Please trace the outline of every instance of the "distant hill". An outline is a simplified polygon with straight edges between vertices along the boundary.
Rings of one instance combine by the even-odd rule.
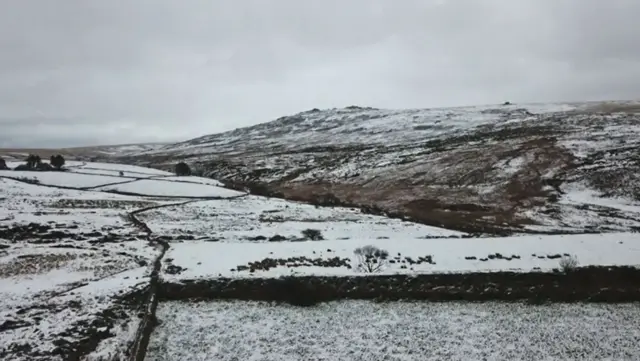
[[[22,161],[30,154],[37,154],[44,158],[48,158],[52,155],[60,154],[71,159],[88,159],[96,157],[107,157],[115,155],[122,155],[151,150],[167,145],[167,143],[144,143],[140,144],[107,145],[101,146],[72,147],[66,148],[0,148],[0,156],[9,161]]]
[[[640,226],[640,101],[556,104],[515,104],[453,108],[390,110],[354,106],[341,109],[311,110],[277,119],[270,122],[117,157],[119,161],[160,168],[170,167],[182,159],[204,174],[237,188],[251,188],[254,192],[321,204],[340,204],[365,207],[370,212],[396,214],[428,224],[459,230],[495,233],[528,232],[554,233],[562,231],[591,232],[636,229]]]

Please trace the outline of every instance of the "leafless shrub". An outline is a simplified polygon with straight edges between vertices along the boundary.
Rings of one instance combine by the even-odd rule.
[[[324,240],[324,238],[320,230],[316,229],[306,229],[301,232],[303,237],[307,239],[315,241],[320,240]]]
[[[579,264],[577,257],[573,255],[568,255],[570,256],[565,256],[560,259],[559,263],[560,269],[564,272],[568,272],[573,270],[577,268]]]
[[[388,263],[387,259],[389,255],[388,251],[379,248],[371,245],[367,245],[354,250],[357,262],[357,268],[362,272],[370,273],[374,273],[379,271],[385,267]]]

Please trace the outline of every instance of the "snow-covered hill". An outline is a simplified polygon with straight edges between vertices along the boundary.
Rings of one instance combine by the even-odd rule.
[[[377,273],[384,275],[427,275],[431,274],[502,271],[555,273],[562,259],[576,259],[580,265],[637,265],[640,258],[640,238],[634,233],[473,238],[467,233],[363,213],[357,209],[336,207],[326,208],[283,200],[257,196],[222,188],[218,182],[209,178],[181,177],[159,170],[119,164],[69,161],[65,172],[0,171],[0,360],[64,360],[68,359],[113,360],[139,352],[141,336],[155,316],[156,288],[163,282],[178,284],[224,277],[237,280],[268,279],[280,276],[363,276],[355,249],[369,245],[388,251],[389,259]],[[625,208],[624,203],[609,203],[611,207]],[[154,340],[155,347],[164,342]],[[185,359],[177,356],[170,360]]]
[[[391,110],[355,107],[321,110],[315,109],[254,126],[207,136],[119,158],[123,162],[168,169],[181,159],[190,163],[203,175],[210,176],[238,189],[250,188],[257,194],[267,194],[319,204],[338,204],[364,207],[378,214],[398,214],[427,224],[463,231],[507,234],[515,232],[538,233],[626,231],[640,228],[640,102],[626,102],[504,105],[433,109]]]

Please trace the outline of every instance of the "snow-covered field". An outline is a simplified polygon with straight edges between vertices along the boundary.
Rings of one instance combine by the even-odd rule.
[[[67,167],[68,171],[64,172],[0,171],[0,177],[16,178],[33,182],[47,186],[79,188],[78,189],[88,188],[98,191],[113,191],[127,193],[134,193],[142,195],[177,198],[182,197],[230,197],[242,195],[243,193],[222,188],[222,184],[217,181],[205,178],[190,176],[177,177],[170,173],[159,170],[134,166],[105,163],[97,163],[77,162],[69,161]],[[8,167],[14,167],[21,163],[15,162],[7,162]]]
[[[294,275],[363,275],[357,269],[358,261],[354,254],[356,248],[372,245],[388,251],[390,255],[388,262],[377,274],[400,274],[501,271],[510,270],[522,272],[533,271],[549,271],[559,267],[560,256],[575,256],[581,265],[640,265],[640,237],[636,234],[606,234],[506,237],[502,238],[422,239],[395,237],[388,239],[374,239],[363,233],[351,239],[316,241],[257,243],[249,246],[242,243],[199,241],[189,241],[173,244],[165,257],[172,259],[171,263],[187,269],[177,275],[166,275],[170,279],[212,278],[217,276],[232,277],[274,277]],[[267,270],[256,268],[253,272],[248,269],[239,271],[237,266],[246,266],[253,262],[261,261],[267,258],[292,260]],[[307,260],[321,258],[326,260],[336,257],[349,261],[334,267],[312,265],[310,261],[302,262],[298,257],[303,257]],[[433,263],[419,262],[419,258],[430,256]]]
[[[161,252],[155,237],[162,237],[170,245],[162,260],[161,280],[176,281],[216,277],[274,277],[282,275],[361,275],[355,269],[354,249],[371,244],[388,251],[390,256],[381,274],[514,270],[523,271],[549,271],[558,266],[559,256],[574,255],[582,265],[636,265],[640,263],[640,238],[637,233],[469,238],[465,233],[366,214],[349,208],[326,208],[250,195],[222,188],[217,181],[195,177],[176,177],[166,172],[133,166],[102,163],[68,162],[66,172],[30,172],[0,171],[0,360],[58,360],[69,356],[72,349],[91,344],[91,337],[102,339],[87,358],[119,354],[133,338],[139,323],[137,308],[121,298],[149,285],[153,264]],[[237,353],[225,351],[222,359],[247,359],[250,344],[240,344],[249,326],[257,327],[255,316],[270,322],[275,340],[270,350],[263,340],[257,344],[266,359],[285,359],[311,352],[319,359],[358,359],[369,352],[370,343],[358,343],[355,330],[315,337],[332,320],[339,331],[348,321],[361,327],[365,319],[355,321],[353,314],[364,308],[376,314],[368,321],[375,322],[370,338],[397,337],[401,345],[385,342],[390,354],[404,354],[404,359],[415,359],[422,347],[443,356],[457,341],[454,336],[423,342],[411,336],[409,314],[440,315],[422,331],[431,335],[450,327],[473,330],[469,322],[478,322],[486,329],[508,329],[512,332],[537,332],[534,325],[506,326],[508,316],[483,325],[486,313],[514,312],[521,318],[534,317],[524,306],[471,306],[397,305],[386,308],[397,318],[389,321],[380,312],[380,306],[364,303],[336,303],[305,311],[238,303],[210,303],[196,307],[173,303],[161,306],[161,317],[165,322],[154,337],[150,359],[184,360],[218,356],[214,348],[237,347]],[[601,329],[576,335],[590,343],[593,337],[609,340],[608,322],[626,324],[618,318],[636,316],[625,306],[606,308],[569,307],[566,322],[570,330],[577,330],[597,316],[605,318]],[[216,340],[208,340],[198,327],[188,331],[180,330],[188,314],[201,315],[207,327],[230,329]],[[317,344],[287,334],[297,330],[273,325],[317,318],[323,309],[327,316],[303,328]],[[184,337],[205,347],[204,354],[179,355],[174,347]],[[500,358],[513,346],[500,346],[498,336],[490,338],[499,351],[479,348],[479,353]],[[283,260],[283,265],[264,270],[250,266],[267,258]],[[339,342],[354,345],[331,353],[319,349],[319,345]],[[577,189],[561,201],[571,203],[594,196]],[[133,211],[153,231],[150,235],[130,222]],[[445,318],[464,315],[459,326],[446,325]],[[322,237],[313,241],[303,235],[308,229],[317,230]],[[636,207],[621,200],[608,199],[612,207]],[[339,266],[317,265],[314,260],[340,260]],[[161,340],[166,340],[166,355],[157,354]],[[628,334],[622,335],[618,350],[624,351]],[[539,355],[564,355],[552,348]],[[284,350],[280,345],[285,340],[296,345]],[[177,272],[168,272],[173,265],[185,268]],[[557,324],[550,335],[564,332]],[[384,327],[401,328],[396,334]],[[521,348],[526,339],[512,347]],[[179,330],[180,336],[167,334]]]
[[[354,249],[371,244],[389,252],[391,258],[380,274],[515,270],[520,271],[550,271],[560,266],[558,257],[574,256],[581,265],[640,265],[640,236],[635,233],[621,233],[541,236],[520,236],[496,238],[460,238],[464,233],[377,216],[367,215],[355,210],[344,208],[320,208],[310,205],[248,195],[237,199],[204,201],[152,210],[139,215],[157,234],[173,235],[182,241],[173,242],[165,257],[173,264],[186,269],[182,273],[164,276],[173,280],[216,277],[276,277],[284,275],[359,275]],[[315,265],[311,262],[300,262],[299,256],[307,260],[339,258],[349,260],[332,267]],[[289,260],[277,267],[264,270],[249,265],[266,259]],[[307,229],[319,230],[324,239],[315,241],[305,240],[301,232]],[[411,262],[430,255],[433,262]],[[225,255],[218,259],[214,254]]]
[[[79,174],[75,174],[71,172],[39,172],[34,176],[34,172],[26,171],[12,171],[11,173],[6,175],[7,176],[16,178],[37,179],[37,181],[43,184],[56,186],[80,188],[99,186],[105,184],[105,181],[112,183],[114,182],[130,180],[135,180],[135,178],[123,178],[116,176],[99,175]]]
[[[133,182],[101,187],[97,188],[100,190],[124,192],[156,196],[181,197],[230,197],[242,195],[243,193],[211,185],[193,182],[192,183],[187,180],[179,182],[174,180],[168,181],[161,179],[144,179]]]
[[[216,200],[190,203],[179,207],[164,208],[147,212],[140,217],[157,233],[180,234],[187,233],[210,238],[216,238],[222,241],[239,242],[259,236],[270,237],[280,235],[292,239],[300,236],[301,231],[308,228],[319,229],[327,239],[343,239],[363,236],[371,239],[396,237],[400,234],[406,237],[413,237],[461,235],[463,233],[389,218],[364,214],[357,210],[345,208],[322,208],[305,204],[256,196],[248,196],[224,201]]]
[[[4,360],[54,360],[66,354],[100,325],[97,331],[108,332],[113,335],[96,349],[96,355],[102,352],[115,354],[114,347],[123,348],[137,328],[136,310],[122,305],[117,297],[148,285],[151,262],[158,254],[158,250],[147,242],[144,234],[125,219],[127,212],[157,203],[150,200],[107,193],[49,187],[0,177],[0,358]],[[85,175],[59,172],[24,172],[44,183],[80,188],[87,185],[81,180]],[[114,177],[96,176],[96,184],[110,183]],[[12,176],[13,171],[2,171],[0,176]]]
[[[213,179],[197,177],[172,176],[164,176],[163,175],[162,180],[171,181],[183,181],[186,179],[190,182],[215,186],[224,186],[223,183],[217,180]]]
[[[152,262],[159,254],[159,249],[148,241],[146,236],[127,219],[128,213],[142,208],[176,202],[177,200],[128,196],[82,188],[168,175],[168,173],[145,168],[94,163],[69,162],[69,172],[36,172],[0,171],[0,359],[5,360],[55,360],[69,355],[96,332],[104,338],[91,355],[94,359],[123,352],[138,326],[137,309],[122,303],[119,297],[148,286]],[[183,177],[180,184],[202,186],[198,182],[186,183],[190,177]],[[137,178],[119,177],[121,170]],[[172,183],[158,180],[161,190],[163,185]],[[214,190],[227,191],[211,185]]]
[[[165,303],[160,306],[157,315],[161,322],[152,339],[146,359],[150,361],[239,360],[283,361],[304,360],[396,360],[400,361],[451,360],[469,361],[492,360],[498,361],[527,360],[636,360],[640,358],[638,321],[640,317],[639,305],[573,305],[527,306],[520,304],[478,303],[396,303],[390,304],[353,301],[327,303],[314,308],[297,308],[250,302]]]
[[[139,321],[135,309],[121,305],[116,296],[144,287],[148,282],[148,277],[145,277],[146,267],[139,267],[98,279],[92,279],[85,277],[72,278],[75,274],[67,270],[53,271],[39,277],[25,277],[12,284],[5,282],[0,283],[3,291],[1,297],[11,299],[13,290],[15,304],[8,304],[4,299],[0,319],[7,328],[0,332],[0,354],[3,360],[57,360],[56,354],[63,354],[63,350],[76,347],[74,343],[90,337],[92,332],[109,332],[110,336],[97,346],[91,356],[98,357],[121,354],[134,335]],[[73,281],[77,283],[59,284],[63,289],[53,293],[54,283]]]

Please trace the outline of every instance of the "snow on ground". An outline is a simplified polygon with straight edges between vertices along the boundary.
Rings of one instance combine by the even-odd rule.
[[[160,323],[152,337],[146,359],[150,361],[233,360],[291,361],[296,360],[402,360],[406,361],[449,360],[473,361],[488,360],[502,361],[513,360],[635,360],[640,358],[640,349],[636,346],[640,333],[637,326],[640,310],[636,305],[611,305],[585,304],[533,306],[520,304],[482,303],[377,303],[361,301],[332,302],[311,308],[299,308],[252,302],[221,302],[190,303],[168,302],[160,305],[158,311]]]
[[[161,178],[161,180],[168,181],[172,181],[185,182],[203,184],[214,186],[223,187],[224,185],[223,183],[217,180],[213,179],[193,176],[167,176]]]
[[[526,225],[525,229],[541,231],[557,231],[561,230],[578,232],[585,229],[592,229],[602,232],[621,232],[633,229],[640,229],[640,202],[628,199],[613,197],[606,197],[598,192],[580,184],[563,186],[563,193],[557,203],[535,208],[522,212],[524,216],[537,221],[538,224]]]
[[[66,292],[75,288],[80,284],[88,284],[85,288],[98,287],[100,292],[107,292],[107,286],[122,282],[123,277],[129,278],[140,277],[139,273],[146,271],[159,250],[149,246],[145,240],[139,237],[136,229],[124,227],[107,232],[95,224],[93,228],[70,228],[73,224],[50,223],[52,218],[41,215],[31,219],[39,222],[40,230],[32,235],[21,237],[21,233],[9,233],[10,226],[0,224],[0,243],[4,247],[0,251],[0,324],[21,308],[34,304],[47,303],[53,295]],[[137,270],[135,275],[126,275],[133,270]],[[19,237],[14,240],[2,237]],[[99,286],[90,286],[96,282]]]
[[[64,168],[70,169],[73,168],[81,166],[87,163],[79,161],[72,161],[70,160],[65,162]],[[20,165],[24,165],[26,161],[23,160],[19,161],[6,161],[6,165],[11,169],[12,169]],[[43,161],[48,162],[45,158]]]
[[[98,172],[103,172],[106,174],[111,174],[118,175],[121,170],[126,175],[137,177],[152,176],[172,176],[173,173],[151,168],[147,168],[138,166],[110,163],[81,162],[80,164],[71,164],[71,165],[75,171]]]
[[[87,337],[87,326],[97,323],[104,324],[97,331],[110,331],[113,335],[100,343],[94,355],[116,355],[118,349],[122,350],[133,337],[139,321],[133,309],[119,305],[113,296],[133,291],[147,284],[149,279],[144,275],[147,271],[146,267],[139,267],[132,270],[86,284],[69,292],[54,295],[45,299],[32,299],[26,296],[22,305],[14,308],[4,308],[2,318],[4,322],[18,322],[20,326],[3,331],[1,335],[2,345],[0,353],[9,351],[10,360],[56,360],[56,349],[64,346],[68,343]],[[29,345],[28,355],[17,350],[20,345]],[[108,320],[115,323],[113,328],[108,327]]]
[[[162,148],[166,143],[142,143],[140,144],[135,144],[119,145],[107,146],[93,147],[95,151],[100,153],[114,155],[124,155],[152,149]]]
[[[576,106],[568,104],[519,104],[507,106],[486,105],[449,108],[415,109],[387,109],[357,108],[325,109],[320,111],[306,112],[283,117],[275,121],[244,128],[239,128],[228,132],[209,135],[147,151],[138,154],[174,154],[203,155],[201,159],[225,152],[236,152],[238,143],[245,144],[246,139],[253,139],[254,143],[268,146],[279,145],[289,147],[293,144],[300,144],[300,139],[304,140],[305,146],[315,145],[362,144],[382,144],[392,146],[419,140],[431,139],[454,132],[462,134],[480,126],[493,124],[501,120],[506,122],[515,118],[524,120],[521,115],[513,116],[511,112],[520,112],[525,109],[538,114],[576,109]],[[279,134],[274,137],[264,136],[274,130]],[[294,121],[303,118],[302,122]]]
[[[364,214],[357,210],[339,207],[327,208],[282,200],[248,195],[244,197],[228,200],[216,200],[196,202],[176,207],[164,208],[146,212],[140,216],[156,233],[169,234],[189,233],[205,237],[212,237],[231,242],[239,241],[258,236],[270,237],[280,235],[289,238],[300,237],[301,231],[308,228],[320,230],[327,239],[349,238],[356,237],[365,233],[371,238],[394,237],[401,233],[404,237],[413,237],[463,235],[459,232],[383,217]]]
[[[243,193],[215,186],[204,184],[182,182],[168,181],[152,179],[143,179],[134,182],[100,187],[99,190],[113,190],[117,191],[155,196],[184,197],[230,197],[242,195]]]
[[[147,285],[151,264],[159,252],[126,217],[129,212],[157,205],[167,205],[182,202],[158,197],[219,197],[228,199],[204,200],[195,199],[189,203],[147,211],[138,215],[159,236],[190,236],[171,241],[163,266],[176,265],[187,269],[175,275],[161,274],[164,279],[171,281],[212,277],[274,277],[282,275],[358,275],[353,250],[358,247],[374,245],[387,250],[390,255],[387,266],[381,273],[430,273],[437,272],[551,269],[559,266],[557,257],[567,254],[576,256],[581,265],[637,265],[640,261],[640,236],[630,233],[560,236],[528,236],[501,238],[441,238],[463,233],[365,214],[349,208],[326,208],[248,195],[219,187],[219,182],[196,177],[174,177],[169,173],[145,168],[102,163],[68,162],[69,172],[0,172],[0,176],[37,178],[41,185],[0,178],[0,325],[11,325],[0,333],[0,354],[19,360],[56,359],[50,354],[62,345],[82,339],[89,324],[101,323],[106,310],[117,326],[109,331],[116,335],[101,342],[92,357],[112,355],[132,338],[138,321],[133,310],[118,303],[116,296]],[[169,353],[156,359],[189,359],[194,353],[182,358],[172,346],[189,332],[181,332],[167,339],[165,328],[183,327],[177,317],[175,322],[163,323],[153,347],[165,339]],[[275,342],[271,352],[262,350],[266,358],[285,359],[305,348],[305,341],[293,338],[296,349],[285,350]],[[220,348],[227,338],[234,344],[242,334],[232,317],[229,325],[211,327],[227,327],[232,331],[213,342],[200,341]],[[285,259],[284,265],[266,270],[237,269],[266,258]],[[442,319],[458,311],[422,304],[428,309],[412,310],[423,315],[438,314]],[[347,304],[325,304],[330,318],[350,320],[348,314],[340,314]],[[317,228],[326,240],[306,241],[301,239],[302,230]],[[343,354],[316,351],[316,345],[308,345],[321,358],[344,359]],[[584,201],[588,195],[577,190],[561,200],[569,206],[578,196]],[[414,337],[411,344],[394,353],[413,352],[406,360],[417,355],[414,345],[421,340]],[[492,349],[498,359],[510,349],[497,344],[499,338],[490,336],[497,348]],[[111,184],[91,190],[48,188],[42,183],[80,188]],[[337,266],[311,265],[315,259],[329,260],[340,259]],[[414,327],[403,316],[394,320],[403,329]],[[114,189],[123,192],[145,194],[151,197],[121,195],[105,192]],[[225,352],[223,357],[246,355],[246,349],[238,348],[238,353]],[[589,323],[581,313],[567,322]],[[388,308],[396,315],[405,313],[399,304]],[[455,340],[445,336],[442,352]],[[281,333],[276,324],[276,339],[288,340]],[[278,242],[268,242],[276,234],[285,237]],[[205,307],[228,307],[219,302]],[[194,342],[204,337],[195,330]],[[216,351],[210,350],[204,356],[217,356]],[[475,308],[461,311],[473,316]],[[350,351],[367,349],[358,344]],[[591,204],[605,206],[599,198]],[[25,354],[24,343],[33,349]],[[403,340],[404,331],[395,335]],[[321,342],[335,342],[329,337]],[[462,329],[471,328],[462,322]],[[636,204],[624,204],[635,209]]]
[[[66,161],[64,167],[67,171],[75,173],[85,173],[109,176],[119,176],[120,172],[123,172],[125,176],[136,178],[145,178],[161,176],[173,176],[174,174],[169,172],[156,169],[130,165],[111,163],[83,162],[82,161]],[[13,168],[26,163],[23,161],[8,161],[6,163],[9,168]]]
[[[514,157],[516,158],[509,159],[496,165],[501,168],[504,175],[508,177],[511,176],[522,169],[526,165],[527,159],[524,157]]]
[[[505,237],[501,238],[418,239],[399,236],[388,239],[371,239],[364,233],[355,238],[343,240],[288,242],[273,242],[252,244],[198,241],[191,241],[173,244],[165,257],[173,259],[171,263],[187,269],[180,274],[163,276],[168,279],[178,280],[221,276],[228,277],[277,277],[285,275],[363,275],[358,271],[354,250],[359,247],[371,245],[389,251],[389,262],[379,274],[460,272],[509,270],[522,271],[531,271],[538,268],[542,271],[549,271],[559,267],[559,259],[549,257],[569,255],[577,257],[580,265],[640,265],[640,235],[627,233],[610,234]],[[315,265],[298,259],[268,270],[257,269],[252,273],[248,270],[237,271],[238,266],[246,266],[251,262],[261,261],[266,258],[277,259],[287,259],[293,257],[304,257],[308,259],[347,258],[352,268],[341,265],[333,267]],[[435,264],[424,262],[412,264],[405,257],[417,261],[430,255]],[[502,257],[494,257],[497,252]],[[477,257],[468,260],[464,257]]]
[[[38,184],[0,177],[0,358],[16,360],[54,360],[64,353],[60,349],[86,338],[86,332],[107,331],[112,335],[101,342],[91,357],[95,359],[122,351],[132,338],[137,326],[138,319],[133,308],[120,304],[116,297],[148,285],[151,266],[159,252],[127,218],[128,213],[151,206],[177,202],[159,198],[121,195],[97,190],[84,190],[80,188],[122,182],[136,182],[138,178],[167,177],[171,174],[138,167],[70,162],[68,172],[33,172],[3,171],[1,176],[16,178],[38,179]],[[238,193],[217,187],[215,182],[200,181],[197,177],[180,177],[188,179],[160,180],[141,179],[145,191],[157,189],[159,194],[178,195],[177,187],[185,188],[194,187],[215,191],[217,195]],[[132,177],[119,177],[120,170],[127,172]],[[76,188],[72,189],[43,186],[45,184]]]
[[[60,358],[60,349],[86,338],[86,332],[107,331],[112,335],[99,344],[95,356],[104,356],[124,348],[137,328],[138,319],[133,308],[119,303],[116,297],[148,285],[150,268],[160,251],[148,243],[145,236],[126,217],[129,212],[164,202],[152,199],[76,189],[59,189],[0,177],[0,360],[55,360]],[[49,177],[53,182],[70,181],[65,186],[86,186],[79,179],[86,179],[86,175],[67,172],[23,172],[35,177]],[[123,178],[95,175],[106,184]]]
[[[50,353],[64,342],[73,342],[83,339],[91,324],[102,319],[100,313],[109,309],[119,309],[118,313],[110,313],[118,326],[111,330],[112,336],[105,343],[124,345],[131,337],[131,330],[135,328],[138,320],[133,309],[117,305],[115,296],[125,294],[148,284],[149,266],[158,251],[150,247],[143,240],[123,241],[115,243],[94,243],[78,241],[71,243],[66,239],[53,244],[32,244],[30,240],[14,242],[0,254],[0,325],[16,325],[0,332],[0,359],[4,352],[8,352],[11,360],[56,360]],[[16,350],[21,345],[29,345],[28,354],[22,354]],[[80,248],[59,248],[55,246],[71,246]],[[42,358],[34,356],[42,352]]]
[[[0,171],[0,176],[15,178],[30,179],[35,179],[40,183],[44,185],[48,185],[68,187],[78,188],[93,187],[116,182],[130,180],[134,180],[134,178],[129,178],[113,176],[98,175],[76,174],[69,172],[44,172],[22,171]]]
[[[573,185],[565,190],[564,188],[565,193],[559,201],[560,204],[582,205],[587,204],[611,208],[627,212],[632,212],[640,215],[640,201],[634,201],[630,199],[614,198],[616,197],[609,198],[605,198],[596,191],[585,186]]]
[[[244,193],[222,188],[222,183],[216,180],[198,177],[177,177],[167,172],[141,167],[102,163],[86,163],[78,162],[69,166],[68,171],[64,172],[44,172],[22,171],[0,171],[0,177],[6,177],[32,181],[44,185],[58,186],[76,188],[91,188],[98,191],[116,191],[154,196],[181,197],[230,197],[242,195]],[[119,175],[122,170],[124,176]]]
[[[134,172],[123,172],[123,176],[120,176],[120,171],[114,170],[101,169],[91,168],[67,168],[68,171],[73,173],[80,174],[91,174],[107,176],[116,177],[123,177],[136,179],[139,178],[147,179],[145,178],[164,177],[163,175],[158,175],[146,174]],[[122,179],[125,180],[125,178]]]
[[[99,279],[131,269],[139,267],[134,256],[138,247],[137,243],[127,247],[109,249],[103,246],[101,250],[65,248],[53,248],[47,245],[19,244],[12,247],[9,252],[0,257],[0,289],[4,296],[0,301],[5,306],[17,306],[24,305],[24,297],[28,296],[30,300],[42,293],[48,294],[65,291],[72,283],[83,282]],[[134,252],[127,255],[125,250]]]
[[[116,232],[123,227],[127,229],[126,232],[132,232],[133,228],[123,216],[126,212],[147,206],[163,203],[141,198],[94,191],[86,191],[45,187],[34,184],[25,183],[14,180],[0,178],[0,220],[10,224],[49,223],[64,224],[66,231],[73,233],[101,230]]]

